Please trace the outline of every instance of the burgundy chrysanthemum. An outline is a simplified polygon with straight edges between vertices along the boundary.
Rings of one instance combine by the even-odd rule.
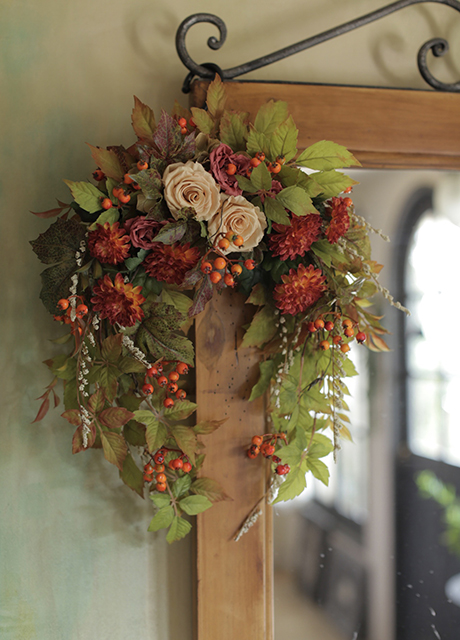
[[[285,314],[295,315],[304,311],[314,304],[322,295],[327,288],[325,283],[326,277],[323,276],[320,269],[316,269],[310,264],[307,268],[301,263],[297,270],[291,268],[288,275],[282,275],[282,284],[276,285],[273,296],[276,302],[276,306]]]
[[[88,247],[91,255],[104,264],[116,264],[124,261],[129,256],[130,242],[129,238],[124,229],[119,228],[118,221],[111,225],[107,221],[103,225],[97,224],[96,230],[90,232],[88,236]]]
[[[136,322],[144,317],[144,313],[140,306],[145,302],[145,298],[141,294],[142,286],[135,287],[130,283],[125,283],[122,275],[118,272],[113,283],[109,275],[105,275],[102,279],[100,279],[94,288],[94,297],[90,300],[94,306],[94,310],[98,312],[101,318],[107,318],[112,325],[117,323],[125,327],[133,326]]]
[[[273,228],[276,233],[272,233],[269,238],[269,246],[275,256],[279,256],[281,260],[292,259],[298,256],[303,257],[310,248],[313,242],[317,240],[321,231],[321,217],[315,213],[300,217],[293,214],[291,221],[291,226],[283,225],[277,223],[273,224]]]
[[[143,263],[145,270],[151,277],[169,284],[181,284],[187,272],[195,267],[201,255],[199,249],[195,247],[191,248],[189,242],[183,245],[176,243],[172,245],[168,245],[160,243],[155,243],[151,251],[145,259]]]
[[[331,216],[331,220],[326,232],[326,236],[329,242],[332,244],[336,243],[348,230],[350,225],[350,218],[348,212],[348,207],[346,201],[349,198],[346,199],[338,197],[333,197],[329,202],[326,211]]]

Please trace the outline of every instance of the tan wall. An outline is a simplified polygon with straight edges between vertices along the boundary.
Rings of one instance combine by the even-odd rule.
[[[99,145],[129,143],[133,93],[157,110],[171,107],[175,97],[183,100],[179,91],[185,72],[174,51],[174,33],[181,20],[192,12],[215,12],[225,20],[230,35],[221,52],[213,53],[204,44],[215,31],[211,26],[199,26],[189,35],[191,53],[198,62],[212,61],[224,68],[270,52],[382,5],[374,0],[285,0],[281,3],[258,0],[175,2],[129,0],[3,0],[0,7],[0,144],[2,273],[1,338],[0,485],[0,635],[2,639],[74,640],[191,638],[191,546],[188,540],[168,549],[162,534],[152,535],[145,532],[150,511],[126,488],[119,485],[117,473],[92,452],[71,457],[71,428],[54,412],[40,425],[30,425],[38,406],[34,400],[51,379],[41,362],[54,351],[49,340],[60,333],[38,300],[40,267],[27,242],[49,226],[27,212],[54,207],[54,198],[69,199],[61,178],[84,179],[94,170],[85,142]],[[417,47],[432,35],[458,36],[460,21],[448,7],[414,7],[377,24],[252,74],[252,78],[423,87],[414,64]],[[435,60],[444,80],[460,77],[460,67]]]

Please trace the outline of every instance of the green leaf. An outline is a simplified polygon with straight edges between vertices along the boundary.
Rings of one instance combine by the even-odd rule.
[[[166,506],[170,505],[171,499],[168,493],[154,493],[149,495],[149,497],[157,508],[160,509]]]
[[[104,391],[108,401],[111,402],[113,401],[116,395],[118,386],[118,379],[120,372],[118,368],[112,365],[108,365],[106,366],[102,366],[99,370],[98,376],[98,380]]]
[[[199,423],[193,427],[194,432],[199,435],[208,435],[212,433],[222,426],[227,420],[227,417],[222,420],[217,420],[203,421]]]
[[[142,140],[152,142],[153,138],[153,133],[155,132],[156,126],[155,117],[153,112],[150,107],[141,102],[135,95],[134,97],[134,107],[132,113],[132,125],[137,137]]]
[[[223,144],[227,144],[235,152],[246,150],[246,142],[248,135],[248,128],[245,123],[248,118],[248,113],[231,113],[227,111],[223,115],[220,125],[220,139]]]
[[[267,360],[267,361],[259,363],[260,373],[260,377],[258,381],[252,389],[249,401],[251,401],[264,394],[269,388],[271,379],[275,372],[276,366],[273,360]]]
[[[251,124],[247,144],[247,151],[250,155],[254,155],[259,151],[264,153],[268,158],[269,154],[270,141],[268,137],[263,133],[256,131],[254,127]]]
[[[119,210],[115,207],[111,207],[110,209],[102,211],[102,212],[98,217],[95,222],[93,222],[88,228],[91,232],[97,228],[97,225],[104,225],[107,221],[111,225],[118,221],[119,217]]]
[[[271,306],[267,305],[256,313],[252,321],[243,338],[241,347],[261,346],[272,338],[275,334],[277,330],[277,323],[276,325],[277,316],[274,309]]]
[[[308,455],[308,459],[325,457],[326,456],[333,451],[334,447],[333,444],[329,438],[323,434],[315,433],[313,438],[313,442],[309,450]]]
[[[253,169],[250,176],[250,181],[254,186],[258,190],[265,190],[267,191],[271,189],[272,182],[272,178],[270,173],[265,163],[261,162],[258,166]]]
[[[193,466],[195,463],[195,457],[198,446],[197,436],[193,430],[193,428],[179,425],[172,427],[171,433],[178,446],[185,454],[189,459]]]
[[[210,134],[213,129],[214,125],[214,121],[206,110],[194,107],[192,107],[191,110],[194,121],[198,129],[202,132],[206,134]]]
[[[221,78],[216,74],[215,78],[210,84],[207,92],[206,103],[209,111],[212,116],[219,118],[222,114],[225,108],[225,105],[227,98]]]
[[[313,458],[307,457],[307,463],[308,469],[312,472],[313,476],[328,486],[329,482],[329,470],[325,463],[320,460]]]
[[[165,224],[159,232],[153,239],[154,242],[160,242],[167,245],[171,245],[175,243],[180,241],[184,236],[187,230],[188,225],[187,220],[180,220],[182,221]]]
[[[77,396],[77,385],[75,379],[65,380],[64,387],[64,405],[67,410],[79,408],[79,404]]]
[[[148,528],[148,531],[153,532],[160,530],[160,529],[169,527],[173,521],[174,517],[174,511],[173,507],[169,505],[161,508],[159,510],[152,519]]]
[[[136,257],[128,258],[124,261],[125,266],[126,266],[129,271],[134,271],[143,261],[148,253],[148,251],[144,249],[140,249],[138,252]]]
[[[117,433],[101,431],[100,434],[104,455],[107,460],[119,468],[120,472],[123,468],[123,463],[127,454],[127,446],[123,437]]]
[[[156,360],[162,357],[168,360],[184,362],[193,366],[194,362],[194,351],[192,343],[183,335],[179,333],[181,324],[187,319],[172,306],[161,303],[150,303],[143,306],[145,317],[135,336],[135,343],[144,353],[148,353]]]
[[[258,189],[257,187],[253,185],[251,181],[245,177],[240,175],[236,175],[237,181],[239,186],[242,191],[250,193],[257,193]]]
[[[293,118],[291,116],[276,129],[270,139],[270,157],[274,159],[279,156],[284,156],[286,162],[288,162],[297,154],[297,148],[298,130],[295,125]]]
[[[290,218],[286,211],[284,206],[279,202],[275,199],[270,197],[266,197],[263,206],[264,212],[267,218],[272,221],[279,224],[290,226],[291,222]]]
[[[91,150],[91,154],[96,164],[103,172],[107,176],[114,179],[118,182],[122,181],[125,173],[118,157],[114,151],[93,146],[88,144]],[[111,190],[109,192],[111,195]]]
[[[118,366],[121,371],[126,374],[131,373],[146,373],[146,367],[143,363],[138,360],[134,358],[129,356],[125,356],[118,362]]]
[[[313,204],[310,197],[302,187],[296,186],[292,186],[284,189],[276,195],[276,200],[296,215],[301,216],[311,213],[318,213]]]
[[[137,466],[132,456],[128,453],[123,463],[123,469],[119,472],[121,480],[129,487],[144,499],[144,484],[143,473]]]
[[[172,492],[175,498],[178,498],[186,493],[190,489],[191,483],[191,479],[189,475],[184,475],[175,481],[172,486]]]
[[[175,307],[183,316],[188,317],[188,312],[192,304],[192,300],[188,296],[181,292],[171,289],[163,288],[160,297],[161,302],[167,305]]]
[[[255,118],[254,127],[257,132],[265,134],[266,136],[270,136],[280,125],[288,119],[288,110],[287,103],[280,101],[276,101],[270,100],[260,108]]]
[[[64,181],[71,191],[73,198],[81,208],[90,213],[96,213],[102,209],[101,200],[107,196],[93,185],[87,182],[76,182],[68,180],[64,180]]]
[[[119,359],[121,355],[122,351],[122,346],[123,334],[117,334],[108,337],[103,341],[101,354],[103,360],[115,364]]]
[[[308,445],[307,435],[302,426],[297,426],[296,431],[296,437],[286,446],[281,448],[281,450],[276,454],[282,459],[283,463],[288,464],[291,466],[295,466],[299,465],[303,454]]]
[[[315,255],[317,255],[327,266],[331,266],[333,260],[338,263],[342,263],[344,261],[345,257],[342,251],[335,245],[330,244],[327,239],[323,239],[313,243],[311,246],[311,249]]]
[[[358,160],[343,146],[330,141],[323,140],[315,143],[303,151],[297,159],[296,164],[320,171],[351,166],[361,166]]]
[[[331,197],[336,196],[349,187],[359,183],[346,175],[334,170],[330,170],[312,174],[311,177],[322,189],[322,194],[327,197]]]
[[[126,441],[130,444],[134,446],[142,446],[142,447],[146,445],[146,429],[144,425],[138,422],[132,420],[126,424],[123,429],[123,435]]]
[[[219,483],[211,478],[201,477],[193,482],[190,490],[196,494],[204,496],[212,502],[227,501],[233,500],[223,490]]]
[[[277,498],[272,502],[275,503],[290,500],[301,494],[306,487],[306,480],[305,473],[299,468],[290,471],[285,481],[280,487]]]
[[[77,409],[71,409],[73,410],[69,410],[62,413],[61,416],[62,417],[69,421],[69,423],[77,427],[81,425],[82,421],[81,414],[79,410]]]
[[[202,495],[194,495],[186,497],[179,501],[179,505],[182,510],[189,515],[193,516],[203,512],[211,507],[212,503],[209,499]]]
[[[74,220],[66,220],[59,218],[43,233],[39,235],[37,239],[30,242],[31,246],[41,262],[45,264],[54,264],[64,262],[69,263],[69,267],[76,267],[75,254],[79,249],[81,241],[84,240],[86,231],[84,226]]]
[[[353,362],[348,358],[344,358],[341,364],[346,376],[349,377],[353,377],[359,375]]]
[[[167,408],[164,413],[165,417],[170,421],[175,421],[182,420],[186,418],[196,411],[198,405],[194,403],[187,400],[177,400],[171,408]]]
[[[133,413],[122,407],[112,407],[102,411],[98,416],[98,419],[100,423],[109,428],[121,428],[129,421],[134,417]]]
[[[168,434],[166,426],[162,423],[148,410],[139,410],[134,412],[134,416],[135,420],[146,425],[146,439],[148,448],[150,452],[154,452],[164,444]]]
[[[171,526],[165,540],[167,540],[169,544],[185,537],[191,530],[192,526],[189,522],[182,518],[176,515],[173,520]]]

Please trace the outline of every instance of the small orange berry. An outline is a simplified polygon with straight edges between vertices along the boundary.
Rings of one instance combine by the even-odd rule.
[[[231,268],[231,272],[232,274],[237,276],[241,274],[243,269],[242,268],[240,264],[233,264]]]
[[[158,376],[158,369],[155,367],[150,367],[147,371],[147,376],[150,377],[154,377]]]
[[[172,408],[174,404],[174,400],[172,398],[168,397],[163,401],[164,408]]]
[[[261,164],[261,160],[260,160],[256,157],[255,157],[251,159],[250,164],[251,166],[255,168],[256,167],[260,164]]]
[[[125,184],[132,184],[133,182],[133,180],[131,176],[127,173],[126,173],[123,180]]]
[[[193,118],[190,118],[189,121],[189,125],[194,128],[196,127],[195,120],[194,122]]]
[[[366,339],[366,335],[364,332],[360,331],[361,332],[358,332],[356,336],[356,341],[357,339],[358,343],[364,343]]]
[[[102,208],[106,210],[110,209],[113,205],[112,200],[111,202],[110,198],[104,198],[101,203]]]
[[[330,344],[329,343],[327,340],[324,340],[320,342],[320,348],[324,351],[328,350],[330,348]]]
[[[226,169],[227,174],[231,176],[236,174],[237,168],[235,164],[231,163],[228,163]]]
[[[154,470],[154,467],[149,463],[147,463],[144,467],[144,472],[147,474],[153,474]]]
[[[99,169],[98,169],[92,173],[93,177],[96,181],[101,181],[105,178],[105,174]]]
[[[159,484],[156,485],[156,490],[161,492],[165,492],[168,485],[159,483]]]
[[[352,186],[347,187],[346,190],[345,188],[343,192],[346,193],[351,193],[352,191]]]
[[[333,343],[336,345],[340,344],[342,341],[342,337],[339,335],[337,335],[333,337]]]
[[[70,303],[68,299],[60,299],[57,304],[56,306],[63,310],[65,310],[69,308]]]
[[[342,326],[345,328],[351,327],[353,326],[353,322],[348,318],[343,321]]]
[[[314,321],[314,323],[315,327],[319,330],[323,329],[325,326],[324,320],[320,318],[319,318]]]
[[[343,201],[347,208],[351,207],[353,204],[353,202],[349,197],[345,197]]]
[[[187,394],[186,394],[185,390],[181,389],[179,389],[176,393],[176,398],[179,400],[183,400],[185,399]]]
[[[189,462],[185,462],[182,469],[185,473],[189,473],[191,471],[192,467],[191,463]]]
[[[137,162],[137,167],[140,171],[144,170],[148,168],[148,163],[144,161],[141,160]]]
[[[144,473],[143,476],[144,481],[147,482],[152,482],[153,478],[152,474]]]
[[[173,394],[177,392],[178,388],[178,386],[176,382],[172,382],[168,384],[168,392]]]
[[[80,318],[84,316],[88,313],[88,308],[85,304],[81,304],[76,307],[76,316]]]
[[[178,123],[181,128],[185,128],[187,125],[187,120],[183,117],[182,117],[178,119]]]
[[[189,368],[187,364],[182,362],[178,362],[176,366],[176,370],[180,375],[184,375],[188,374],[189,370]]]
[[[221,281],[222,277],[220,273],[218,271],[214,271],[209,275],[210,279],[213,284],[216,284]]]
[[[316,332],[317,330],[317,329],[314,322],[309,322],[307,325],[307,329],[312,333]]]
[[[263,441],[263,437],[258,435],[256,435],[252,437],[252,444],[259,446],[261,445]]]
[[[280,172],[281,170],[281,164],[278,162],[276,162],[271,164],[268,166],[270,172],[276,174]]]
[[[214,260],[214,268],[218,270],[222,270],[225,269],[226,265],[226,261],[224,258],[220,257],[219,257]]]
[[[249,259],[244,262],[244,264],[245,268],[249,270],[254,270],[255,268],[255,261],[251,259]]]
[[[122,204],[126,204],[131,200],[131,196],[129,194],[125,194],[123,191],[118,198],[119,200]]]
[[[142,388],[142,393],[143,391],[144,395],[150,395],[153,393],[154,389],[152,385],[150,384],[144,384]]]
[[[123,194],[123,189],[120,187],[115,187],[112,189],[112,193],[115,198],[119,199],[120,195]]]
[[[168,378],[167,380],[166,376],[160,376],[157,380],[159,386],[164,387],[168,384]]]
[[[181,458],[176,458],[178,459],[173,460],[175,470],[176,469],[182,469],[184,464]]]
[[[260,447],[254,444],[248,449],[247,453],[248,457],[252,459],[256,458],[259,455],[260,451]]]
[[[285,164],[286,160],[284,155],[281,155],[276,158],[276,162],[280,164],[281,165]]]
[[[262,163],[265,159],[265,153],[258,151],[255,155],[255,157],[261,161]]]
[[[165,474],[163,473],[159,473],[156,475],[156,479],[157,483],[164,484],[165,484],[167,479]]]
[[[181,133],[182,135],[186,135],[188,132],[187,128],[186,127],[182,127],[184,128],[181,128]]]
[[[325,324],[325,329],[328,331],[332,331],[334,327],[334,323],[331,321],[327,321]]]
[[[158,473],[162,473],[163,472],[165,468],[164,464],[156,464],[154,468],[154,471]]]
[[[351,327],[347,327],[346,329],[345,327],[344,333],[346,337],[350,337],[354,336],[354,329]]]
[[[231,274],[227,273],[226,275],[225,273],[224,280],[225,284],[229,287],[233,287],[235,284],[235,282],[233,277]]]
[[[204,262],[202,262],[200,269],[203,273],[207,274],[211,273],[212,269],[212,265],[210,262],[206,261]]]
[[[179,373],[176,371],[171,371],[168,376],[170,381],[173,382],[177,382],[179,379]]]
[[[343,353],[347,353],[350,349],[349,345],[347,344],[342,344],[340,348],[342,352]]]
[[[233,243],[235,246],[240,247],[244,244],[244,240],[242,236],[238,235],[234,238]]]
[[[226,250],[230,247],[230,241],[226,238],[221,238],[218,242],[218,244],[219,248],[225,251]]]

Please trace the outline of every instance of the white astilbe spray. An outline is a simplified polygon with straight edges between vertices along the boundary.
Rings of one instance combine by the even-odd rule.
[[[152,366],[147,359],[144,353],[140,349],[135,346],[133,341],[127,336],[123,334],[122,343],[134,357],[148,368]]]

